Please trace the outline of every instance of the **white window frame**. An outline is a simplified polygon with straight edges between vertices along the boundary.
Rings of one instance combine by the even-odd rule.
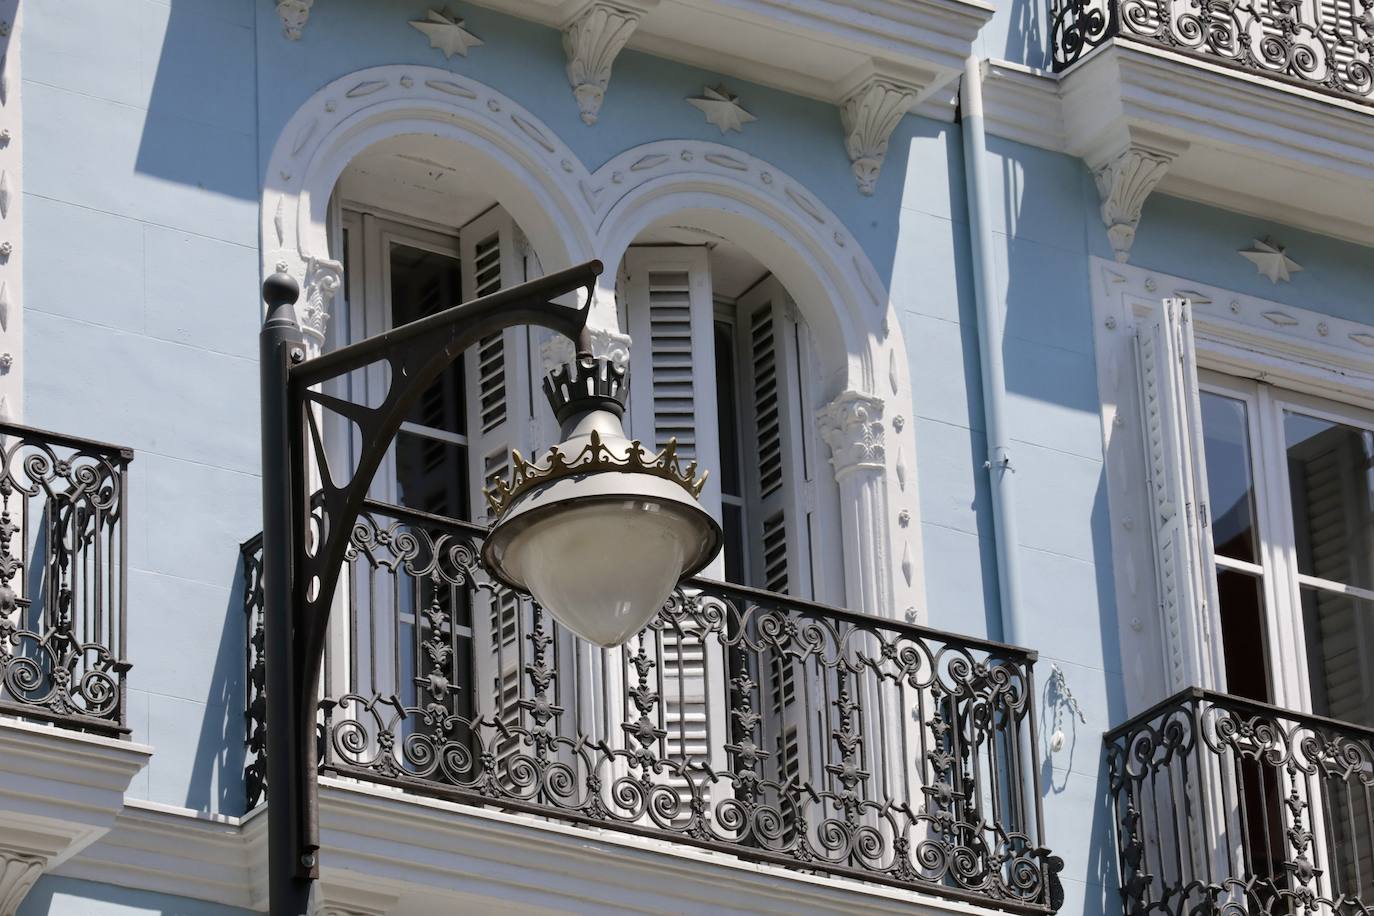
[[[1254,488],[1256,540],[1259,565],[1212,554],[1217,567],[1262,576],[1267,674],[1272,702],[1285,708],[1310,714],[1314,712],[1301,589],[1305,585],[1344,594],[1374,603],[1374,592],[1299,572],[1284,428],[1284,414],[1293,412],[1374,433],[1374,412],[1353,405],[1291,391],[1252,379],[1244,379],[1204,369],[1199,371],[1200,390],[1235,399],[1245,404]],[[1295,651],[1274,651],[1273,646],[1292,646]]]
[[[1223,690],[1224,680],[1191,662],[1188,648],[1172,633],[1161,590],[1152,573],[1159,561],[1151,521],[1155,516],[1150,493],[1144,416],[1134,350],[1137,332],[1157,314],[1162,298],[1185,298],[1190,301],[1197,368],[1209,381],[1228,376],[1235,391],[1251,380],[1282,389],[1281,398],[1310,411],[1317,397],[1338,417],[1357,418],[1374,409],[1374,326],[1095,256],[1091,259],[1094,344],[1099,388],[1118,632],[1128,714],[1136,714],[1183,687]],[[1296,660],[1275,692],[1274,702],[1308,712],[1305,647],[1291,631],[1283,645],[1302,647],[1304,657]],[[1256,469],[1256,486],[1269,489],[1268,504],[1288,515],[1286,467],[1269,468],[1272,459]],[[1298,585],[1280,564],[1266,579],[1266,588],[1282,589],[1291,607]],[[1268,519],[1269,530],[1293,530],[1289,519]]]

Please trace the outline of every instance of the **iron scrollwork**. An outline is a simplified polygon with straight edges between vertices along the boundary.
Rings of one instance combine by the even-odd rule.
[[[1346,916],[1374,915],[1374,879],[1364,862],[1374,850],[1374,730],[1296,713],[1226,695],[1190,689],[1106,735],[1109,789],[1115,809],[1123,905],[1126,913],[1251,915],[1324,912]]]
[[[108,734],[124,734],[124,677],[130,667],[125,657],[125,604],[127,468],[133,453],[127,449],[9,424],[0,424],[0,709]]]
[[[1369,101],[1374,95],[1374,0],[1352,0],[1347,4],[1330,4],[1307,0],[1053,0],[1051,9],[1054,70],[1063,72],[1099,45],[1117,37],[1133,39],[1236,68],[1358,101]]]
[[[1024,755],[1034,714],[1031,656],[1024,652],[750,589],[697,579],[679,589],[646,629],[622,649],[600,650],[576,640],[532,602],[500,586],[481,566],[482,527],[370,501],[350,536],[340,592],[347,607],[329,650],[335,653],[321,706],[322,770],[403,787],[409,791],[656,836],[753,859],[902,886],[1025,912],[1050,912],[1062,898],[1056,873],[1062,864],[1043,847],[1035,763]],[[250,752],[261,753],[259,695],[249,699]],[[250,658],[259,650],[250,624]]]

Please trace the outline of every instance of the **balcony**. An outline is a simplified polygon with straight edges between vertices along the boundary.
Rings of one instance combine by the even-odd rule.
[[[1178,694],[1105,736],[1125,913],[1307,913],[1366,914],[1374,908],[1374,730],[1285,710],[1226,695],[1193,689]]]
[[[1052,55],[1063,110],[1065,151],[1082,158],[1093,171],[1102,200],[1102,216],[1118,259],[1127,260],[1145,200],[1155,190],[1366,245],[1374,244],[1374,230],[1368,216],[1374,206],[1374,4],[1363,0],[1050,0]]]
[[[132,450],[10,424],[0,424],[3,465],[0,469],[0,712],[111,736],[127,735],[124,698],[125,677],[130,668],[126,653],[127,477]]]
[[[650,626],[623,648],[604,651],[573,638],[538,607],[495,584],[480,566],[481,527],[372,501],[355,527],[334,611],[320,715],[322,774],[393,791],[590,828],[588,839],[611,831],[702,849],[727,857],[1025,913],[1053,912],[1061,898],[1055,860],[1044,846],[1036,754],[1032,653],[718,582],[695,580],[676,593]],[[245,543],[250,805],[262,799],[265,745],[259,539]]]
[[[1321,3],[1310,0],[1205,0],[1058,0],[1052,6],[1053,70],[1065,71],[1093,49],[1119,36],[1208,62],[1366,104],[1374,100],[1374,3],[1358,0],[1347,3]]]

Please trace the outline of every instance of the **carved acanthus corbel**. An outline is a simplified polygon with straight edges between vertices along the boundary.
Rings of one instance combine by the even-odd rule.
[[[46,867],[47,860],[45,857],[0,847],[0,916],[13,916]]]
[[[1104,164],[1094,170],[1094,176],[1102,202],[1100,212],[1118,262],[1126,262],[1140,221],[1143,204],[1148,196],[1164,176],[1176,155],[1171,152],[1132,144]]]
[[[917,99],[916,89],[887,79],[875,77],[867,80],[841,104],[841,116],[847,150],[859,189],[865,195],[873,194],[892,132]]]
[[[283,23],[283,35],[290,40],[295,41],[301,38],[303,29],[307,23],[314,0],[277,0],[276,10]]]
[[[297,315],[297,319],[302,331],[318,350],[325,342],[328,321],[335,294],[342,284],[343,276],[343,266],[339,261],[313,257],[308,260]]]
[[[885,465],[885,435],[882,421],[883,403],[880,399],[853,391],[846,391],[819,412],[819,432],[829,448],[837,479],[859,469],[882,469]]]
[[[568,22],[563,31],[563,41],[568,60],[566,72],[584,122],[589,125],[595,124],[610,80],[613,62],[639,23],[642,12],[628,7],[598,0],[587,5]]]

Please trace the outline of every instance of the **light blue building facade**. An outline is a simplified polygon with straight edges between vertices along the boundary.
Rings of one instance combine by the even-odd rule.
[[[409,421],[370,495],[409,513],[371,515],[348,560],[326,661],[319,912],[1147,912],[1368,912],[1374,908],[1374,300],[1374,110],[1369,107],[1374,20],[1366,3],[1228,4],[1195,22],[1185,4],[953,0],[488,0],[441,5],[375,0],[0,0],[5,85],[0,90],[0,407],[7,431],[0,668],[0,913],[223,914],[267,911],[255,537],[262,527],[257,341],[263,278],[283,270],[302,285],[298,312],[311,356],[494,289],[598,257],[606,266],[591,305],[596,353],[630,369],[630,433],[661,445],[670,435],[711,473],[702,501],[727,526],[727,552],[705,575],[790,598],[719,592],[735,629],[697,608],[623,650],[600,652],[553,630],[554,687],[539,686],[541,619],[526,603],[466,585],[451,540],[410,548],[380,536],[423,527],[420,513],[487,523],[478,492],[513,446],[527,454],[555,440],[538,380],[572,352],[542,332],[507,331],[474,348]],[[487,723],[460,741],[418,721],[427,694],[450,714]],[[531,736],[546,692],[560,707],[553,728],[588,745],[547,751]],[[347,465],[358,443],[338,416],[321,424],[331,464]],[[389,378],[373,367],[332,393],[374,404]],[[634,653],[653,663],[653,700],[636,707]],[[546,752],[565,762],[583,801],[560,797]],[[668,807],[659,818],[614,792],[619,779]],[[650,765],[635,757],[634,719],[655,722]],[[549,796],[525,794],[517,760],[528,755]],[[872,630],[829,616],[824,604],[874,618]],[[435,633],[458,663],[427,651]],[[768,614],[798,626],[769,636]]]

